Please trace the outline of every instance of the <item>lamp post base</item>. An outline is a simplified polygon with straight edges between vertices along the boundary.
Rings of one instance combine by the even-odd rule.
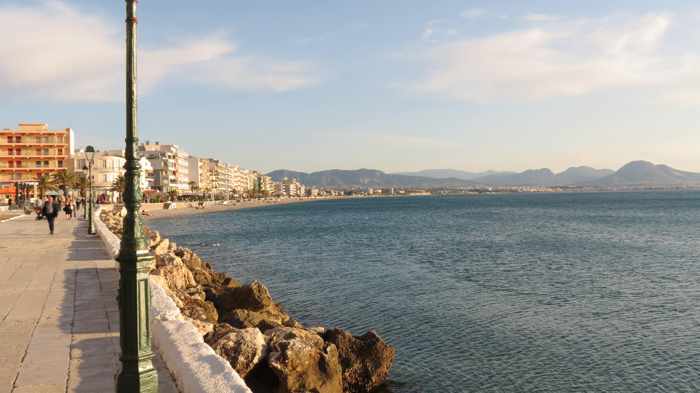
[[[122,360],[122,367],[124,367],[117,376],[116,383],[116,393],[158,393],[158,376],[156,371],[153,367],[151,359],[152,355],[145,359],[128,362]]]

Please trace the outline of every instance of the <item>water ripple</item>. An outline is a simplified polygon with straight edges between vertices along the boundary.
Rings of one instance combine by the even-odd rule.
[[[308,325],[341,326],[359,334],[372,328],[398,348],[390,382],[380,393],[534,392],[700,392],[700,313],[695,305],[700,302],[700,236],[695,227],[700,220],[700,192],[654,193],[564,194],[407,198],[334,201],[282,206],[156,221],[151,224],[178,242],[194,249],[218,268],[244,280],[261,279],[292,314]]]

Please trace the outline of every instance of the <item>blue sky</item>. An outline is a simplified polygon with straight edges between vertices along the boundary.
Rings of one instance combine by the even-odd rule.
[[[141,139],[178,144],[194,155],[217,158],[264,171],[281,168],[302,170],[372,168],[395,171],[435,168],[518,170],[543,167],[561,170],[576,164],[615,169],[634,158],[666,163],[679,168],[700,171],[698,119],[700,94],[700,7],[688,1],[380,1],[316,1],[270,2],[146,0],[139,2],[140,85],[139,122]],[[73,127],[78,135],[78,146],[90,144],[109,149],[123,144],[123,37],[124,1],[79,0],[0,0],[0,34],[11,39],[0,40],[0,127],[13,127],[20,121],[44,121],[57,128]]]

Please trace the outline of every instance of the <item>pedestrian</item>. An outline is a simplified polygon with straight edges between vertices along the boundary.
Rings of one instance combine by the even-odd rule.
[[[76,202],[75,200],[76,206],[76,213],[80,210],[81,204],[81,200],[80,198],[76,198]]]
[[[60,210],[60,206],[53,196],[47,196],[43,206],[42,213],[46,218],[48,222],[50,233],[52,236],[54,233],[54,221]]]
[[[72,219],[73,215],[73,205],[72,198],[68,197],[65,201],[65,203],[64,210],[68,219]]]

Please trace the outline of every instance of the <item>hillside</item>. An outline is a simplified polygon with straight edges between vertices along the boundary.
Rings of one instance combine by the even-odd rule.
[[[500,172],[496,171],[474,172],[470,172],[452,169],[430,169],[413,172],[400,172],[395,174],[401,175],[416,176],[441,179],[450,178],[465,180],[471,180],[490,175],[500,175],[511,174],[514,172]]]
[[[579,184],[580,183],[593,181],[611,175],[615,171],[604,169],[596,169],[585,166],[571,167],[560,173],[556,174],[548,168],[528,170],[520,173],[502,174],[491,175],[478,178],[473,180],[481,184],[504,186],[562,186]]]
[[[663,164],[657,165],[647,161],[634,161],[627,164],[614,173],[610,175],[592,182],[587,183],[590,185],[614,187],[612,186],[669,186],[692,185],[700,185],[700,173],[696,173],[678,170]]]
[[[462,187],[467,187],[475,184],[465,180],[453,178],[439,179],[421,176],[415,176],[395,174],[388,174],[378,170],[367,169],[349,170],[330,170],[308,173],[286,170],[282,169],[273,171],[267,174],[276,181],[280,181],[286,177],[291,178],[296,178],[305,185],[321,187],[352,188],[387,188],[391,187],[406,188]]]

